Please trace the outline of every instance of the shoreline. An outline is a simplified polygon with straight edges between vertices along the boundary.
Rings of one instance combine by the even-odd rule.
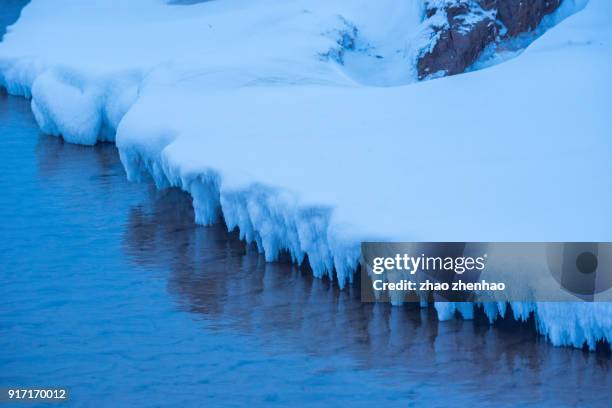
[[[190,55],[192,43],[180,43],[181,49],[168,48],[169,57],[179,55],[175,66],[159,66],[155,59],[113,58],[114,48],[104,48],[109,54],[92,53],[92,43],[78,39],[73,45],[84,49],[76,64],[73,53],[65,53],[71,22],[98,18],[95,7],[56,17],[68,24],[64,34],[46,30],[56,21],[45,20],[46,3],[32,3],[1,47],[0,82],[9,93],[29,97],[40,130],[74,143],[86,144],[114,140],[129,180],[152,178],[158,188],[175,186],[191,194],[197,224],[210,225],[221,213],[229,229],[238,229],[242,239],[256,244],[270,262],[286,250],[297,265],[307,258],[314,277],[329,277],[342,287],[356,275],[360,241],[377,234],[388,240],[477,241],[522,240],[543,241],[605,241],[609,237],[608,192],[602,188],[610,165],[606,155],[608,120],[600,106],[605,106],[607,83],[598,75],[607,62],[585,66],[557,62],[579,61],[585,47],[557,47],[577,30],[586,39],[606,35],[606,27],[595,24],[609,5],[603,0],[592,0],[587,7],[538,39],[520,57],[486,70],[411,85],[385,88],[367,87],[352,82],[331,62],[311,59],[319,47],[338,46],[336,39],[321,35],[316,16],[296,11],[306,30],[294,39],[305,47],[298,56],[294,43],[276,42],[284,36],[262,33],[261,45],[278,44],[278,50],[264,65],[257,55],[252,66],[239,59],[234,70],[218,65],[216,59],[193,59],[188,71],[180,69],[181,56]],[[519,320],[535,314],[539,331],[555,344],[594,348],[599,340],[612,338],[612,329],[606,320],[612,310],[603,305],[498,304],[483,306],[491,322],[506,313],[509,305]],[[210,2],[192,9],[153,7],[146,13],[173,13],[177,32],[198,21],[191,11],[201,11],[201,19],[234,17],[235,9],[214,16],[204,13],[221,6]],[[43,17],[39,35],[57,35],[56,48],[46,47],[37,58],[21,57],[26,50],[36,56],[36,34],[19,30]],[[452,319],[458,313],[468,320],[474,317],[473,304],[435,304],[440,320]],[[106,25],[92,27],[89,40],[106,45]],[[212,24],[205,26],[207,42],[216,47],[215,36],[229,34]],[[145,41],[131,30],[113,33],[127,43]],[[253,8],[248,23],[279,11]],[[499,112],[521,112],[520,120],[498,122]],[[569,83],[563,79],[578,70],[587,82]],[[542,58],[564,69],[548,72],[541,70]],[[410,184],[425,200],[414,199],[412,191],[396,187]],[[606,52],[595,42],[587,44],[596,56]],[[294,28],[280,19],[277,35]],[[589,203],[567,200],[567,196],[582,197],[589,192]],[[499,91],[494,103],[488,103],[492,85]],[[568,159],[568,152],[586,150],[590,153]],[[559,117],[559,121],[545,122],[542,117]],[[594,96],[584,100],[570,95]],[[323,20],[335,27],[338,20]],[[472,107],[479,107],[476,121]],[[204,30],[199,23],[192,30]]]
[[[542,330],[537,321],[535,305],[518,305],[494,303],[482,304],[445,302],[418,306],[425,309],[434,306],[437,318],[441,322],[459,318],[469,321],[486,319],[492,327],[512,320],[519,324],[527,324],[531,325],[539,337],[544,337],[548,343],[552,342]],[[332,285],[339,286],[336,275],[326,274],[319,276],[314,274],[307,255],[301,264],[297,264],[291,254],[286,251],[281,251],[274,260],[265,259],[267,263],[284,262],[288,261],[298,267],[300,271],[312,273],[313,278],[330,281]],[[216,219],[204,224],[197,222],[197,211],[194,205],[195,224],[205,227],[222,223],[227,229],[228,233],[237,234],[240,240],[247,246],[257,245],[256,241],[245,240],[238,227],[230,229],[221,212]],[[576,349],[586,349],[597,354],[606,353],[612,346],[606,339],[597,339],[594,343],[578,345],[561,345],[572,347]],[[193,194],[188,190],[184,189],[182,184],[174,185],[159,185],[150,173],[147,173],[148,179],[131,180],[127,177],[130,182],[146,183],[154,185],[157,190],[162,190],[168,188],[176,188],[188,195],[194,204]],[[117,153],[121,158],[121,153],[114,141],[101,140],[96,143],[107,143],[113,145]],[[7,92],[6,88],[0,87],[0,92],[6,92],[8,96],[24,98],[31,101],[31,99],[21,95],[13,95]],[[355,282],[349,282],[350,289],[355,290],[355,283],[359,284],[358,277]],[[125,163],[121,160],[126,176],[128,175]],[[63,137],[50,135],[68,143]],[[359,277],[359,268],[352,275]],[[348,290],[344,286],[340,286],[339,291]],[[403,307],[401,306],[391,305],[391,307]],[[560,345],[552,343],[554,347]],[[260,254],[264,253],[258,248]]]

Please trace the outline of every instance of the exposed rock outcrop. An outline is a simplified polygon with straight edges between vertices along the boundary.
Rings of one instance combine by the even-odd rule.
[[[498,34],[498,26],[496,22],[494,12],[485,10],[475,1],[455,0],[457,1],[428,1],[426,13],[432,32],[431,47],[421,55],[417,62],[419,80],[429,76],[441,76],[458,74],[464,71],[470,63],[476,59],[487,45],[495,40]]]
[[[417,68],[419,79],[430,77],[452,75],[463,72],[476,61],[486,47],[495,42],[534,30],[540,23],[545,15],[555,11],[563,0],[426,0],[426,24],[429,30],[430,42],[421,52],[417,60]]]
[[[498,20],[507,28],[506,36],[515,36],[524,32],[531,31],[535,29],[541,21],[544,16],[554,11],[559,7],[562,0],[478,0],[485,9],[496,10]]]

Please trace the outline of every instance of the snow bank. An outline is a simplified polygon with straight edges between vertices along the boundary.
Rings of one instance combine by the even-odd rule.
[[[351,280],[359,258],[359,242],[364,239],[439,241],[611,241],[610,192],[606,186],[612,170],[610,96],[612,5],[606,0],[591,0],[586,8],[543,35],[518,58],[486,70],[438,80],[399,86],[389,85],[414,81],[411,51],[419,44],[411,42],[420,22],[420,1],[227,0],[175,7],[153,0],[86,2],[63,0],[62,4],[34,0],[0,45],[0,82],[9,92],[32,97],[32,108],[42,129],[76,143],[92,144],[99,140],[115,140],[130,180],[152,177],[158,187],[177,186],[192,194],[198,223],[210,224],[222,213],[230,229],[238,227],[243,238],[255,242],[271,261],[284,249],[298,264],[307,256],[315,276],[336,276],[341,287]],[[593,345],[598,339],[612,339],[612,308],[608,305],[510,305],[519,319],[535,312],[539,328],[554,344]],[[438,304],[436,309],[443,320],[458,311],[467,319],[473,315],[473,305]],[[491,320],[506,310],[502,304],[484,306]]]

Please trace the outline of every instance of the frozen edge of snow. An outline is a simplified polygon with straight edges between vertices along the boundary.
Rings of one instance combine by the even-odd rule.
[[[179,168],[171,163],[164,154],[164,149],[172,140],[169,136],[163,146],[143,148],[116,145],[128,177],[132,181],[151,177],[158,188],[178,187],[192,195],[197,224],[210,225],[223,216],[229,230],[239,229],[241,238],[249,243],[255,242],[267,261],[275,261],[282,250],[288,251],[295,263],[302,264],[306,255],[315,277],[336,277],[341,288],[352,281],[359,264],[360,240],[333,226],[332,219],[333,209],[326,207],[304,207],[290,194],[283,190],[256,183],[242,189],[228,189],[223,187],[223,176],[214,168],[198,174],[182,174]],[[146,73],[139,71],[122,72],[110,77],[90,77],[66,67],[47,67],[38,60],[31,58],[16,60],[0,60],[0,85],[11,94],[31,98],[32,111],[42,131],[49,134],[63,137],[67,142],[92,145],[99,141],[112,141],[123,118],[137,100],[140,88],[146,80]],[[491,322],[506,315],[509,305],[516,320],[527,320],[532,312],[535,317],[537,328],[553,345],[595,348],[598,341],[610,341],[612,337],[612,316],[604,310],[607,305],[578,303],[574,304],[544,303],[499,302],[476,305],[469,303],[436,303],[435,307],[440,320],[448,320],[459,314],[465,319],[473,319],[475,307],[482,307]]]
[[[136,181],[143,181],[150,177],[158,188],[177,187],[189,193],[192,197],[196,223],[202,225],[210,225],[218,221],[221,215],[229,230],[238,229],[241,239],[249,243],[255,243],[268,262],[276,261],[282,251],[287,251],[291,256],[293,262],[301,266],[307,255],[314,277],[321,278],[327,275],[331,280],[336,276],[340,289],[353,280],[354,272],[357,268],[360,254],[360,241],[341,237],[341,233],[333,228],[331,222],[332,208],[320,206],[301,206],[295,197],[285,191],[258,183],[253,183],[242,189],[229,189],[223,187],[223,177],[213,168],[196,174],[182,174],[178,166],[173,166],[164,154],[166,145],[153,151],[144,152],[132,146],[122,146],[119,142],[118,150],[129,180]]]
[[[348,282],[352,282],[359,263],[360,249],[358,240],[344,236],[330,225],[332,209],[324,207],[302,207],[283,191],[260,184],[253,184],[242,190],[223,190],[221,174],[213,169],[198,174],[184,175],[163,156],[163,147],[156,151],[140,151],[128,146],[122,148],[119,144],[118,151],[129,180],[142,181],[150,177],[159,189],[177,186],[192,196],[196,223],[209,226],[223,216],[229,230],[239,228],[240,238],[249,243],[255,242],[267,261],[275,261],[282,250],[288,251],[295,263],[302,264],[307,254],[314,277],[334,279],[334,272],[341,289]],[[578,303],[574,304],[544,303],[501,302],[484,304],[458,303],[436,303],[435,308],[440,321],[452,319],[458,314],[468,320],[474,317],[475,307],[482,307],[490,322],[505,316],[509,305],[516,320],[526,321],[532,312],[536,320],[537,330],[556,346],[570,346],[581,348],[586,344],[590,350],[594,350],[598,341],[610,341],[612,337],[612,318],[606,318],[606,313],[599,313],[604,305]],[[113,109],[125,113],[136,100],[124,95],[118,95],[110,89],[86,96],[103,104],[83,104],[82,117],[91,118],[90,125],[100,132],[93,140],[90,133],[65,134],[68,129],[56,111],[59,100],[37,90],[37,80],[47,81],[47,70],[28,82],[8,82],[3,70],[0,83],[9,93],[30,98],[33,112],[41,130],[52,135],[61,136],[68,142],[94,145],[97,140],[113,140],[108,131],[115,131],[123,116],[118,113],[111,120]],[[114,107],[107,105],[114,94],[124,101],[124,105]],[[26,74],[23,78],[29,79],[34,76]],[[99,117],[92,117],[93,112],[97,112]]]
[[[288,251],[295,263],[301,264],[307,255],[314,277],[334,279],[334,271],[340,287],[352,281],[358,266],[360,253],[359,241],[343,235],[330,225],[332,209],[324,207],[299,207],[292,196],[280,190],[256,183],[239,190],[224,190],[222,176],[213,169],[197,174],[184,175],[163,156],[164,148],[172,141],[170,137],[166,144],[150,151],[138,150],[131,146],[117,147],[129,180],[142,181],[150,177],[159,189],[177,187],[191,194],[197,224],[210,225],[223,216],[229,230],[239,228],[240,238],[249,243],[255,242],[267,261],[275,261],[282,250]],[[435,307],[440,321],[452,319],[458,315],[468,320],[474,318],[475,307],[481,307],[491,323],[505,316],[510,305],[515,319],[526,321],[533,312],[538,330],[555,346],[571,346],[579,348],[585,344],[593,351],[598,341],[609,341],[612,337],[612,318],[606,318],[605,305],[578,303],[574,304],[544,303],[499,302],[482,304],[460,303],[436,303]],[[35,117],[42,130],[73,143],[83,143],[82,134],[66,135],[67,129],[55,110],[59,100],[46,95],[36,84],[38,80],[48,81],[49,70],[41,70],[38,76],[23,70],[25,81],[9,81],[2,70],[0,82],[9,93],[30,98]],[[95,111],[100,116],[89,123],[102,133],[102,122],[114,132],[136,98],[117,94],[113,90],[119,84],[126,85],[126,81],[119,81],[103,90],[83,92],[101,105],[79,105],[84,111],[83,116],[88,117]],[[133,74],[130,89],[138,88],[139,75]],[[113,94],[124,101],[117,106],[111,107]],[[107,135],[100,134],[98,140],[113,140]],[[109,119],[113,110],[119,111],[113,119]],[[87,139],[85,144],[94,144],[97,140]]]

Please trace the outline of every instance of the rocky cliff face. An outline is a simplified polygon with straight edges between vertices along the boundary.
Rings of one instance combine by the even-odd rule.
[[[420,54],[417,61],[417,67],[419,79],[436,76],[454,75],[465,71],[480,55],[489,44],[533,30],[538,26],[544,16],[556,10],[563,0],[426,0],[426,19],[425,24],[429,27],[431,40],[427,47]]]
[[[535,29],[545,15],[554,11],[559,7],[562,0],[479,0],[479,2],[484,8],[496,11],[498,20],[502,23],[507,30],[506,36],[515,36],[521,33]]]

